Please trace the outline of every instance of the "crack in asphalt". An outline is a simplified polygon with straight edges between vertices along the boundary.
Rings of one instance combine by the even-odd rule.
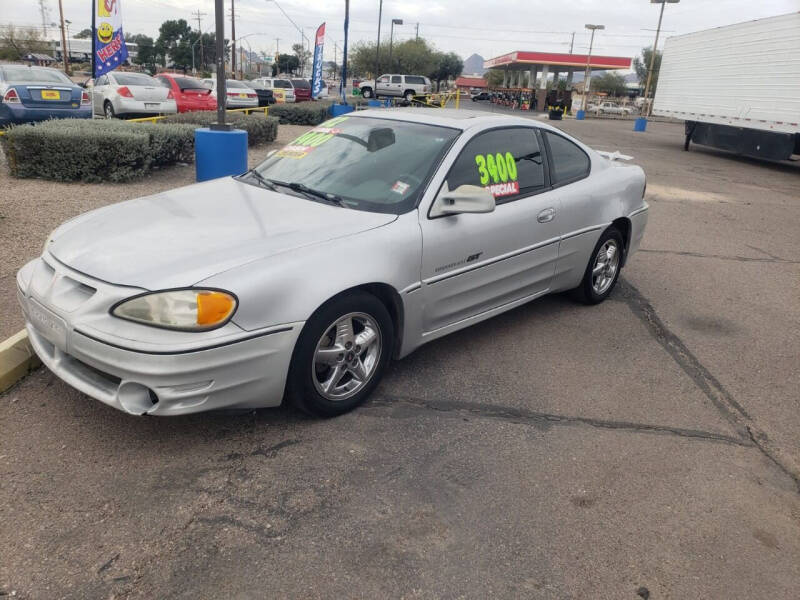
[[[638,251],[644,253],[667,254],[700,258],[708,258],[741,262],[773,263],[784,264],[800,264],[800,260],[794,260],[781,258],[767,253],[759,249],[753,248],[769,255],[766,257],[751,257],[710,254],[688,251],[682,251],[655,249],[640,249]]]
[[[420,398],[381,394],[367,406],[391,407],[400,403],[439,412],[466,414],[518,423],[525,422],[546,426],[557,425],[583,425],[603,429],[631,431],[640,433],[667,434],[740,446],[749,447],[754,445],[744,438],[699,430],[623,421],[595,419],[594,418],[546,413],[513,407],[473,403],[455,400],[431,401]]]
[[[653,306],[641,293],[638,289],[625,279],[619,278],[618,288],[624,301],[635,315],[642,321],[651,334],[713,404],[724,418],[732,425],[742,439],[749,439],[752,444],[784,473],[791,478],[800,494],[800,475],[778,458],[778,452],[771,443],[766,433],[756,427],[752,418],[745,410],[687,347],[680,338],[667,327],[657,314]]]

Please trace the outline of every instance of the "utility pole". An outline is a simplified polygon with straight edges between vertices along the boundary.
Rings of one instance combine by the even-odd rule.
[[[652,103],[649,99],[649,93],[656,54],[665,5],[667,2],[674,3],[680,2],[677,0],[655,0],[651,0],[651,3],[660,3],[661,5],[657,29],[649,66],[645,92],[645,104],[646,102],[645,116],[650,116],[652,109]]]
[[[203,16],[206,16],[206,14],[198,10],[191,14],[193,14],[197,21],[198,25],[198,30],[200,42],[200,57],[201,71],[204,66],[204,53],[202,39],[202,35],[201,20]]]
[[[582,110],[585,111],[586,109],[589,90],[591,68],[590,65],[594,35],[596,30],[605,30],[605,25],[595,25],[587,24],[584,28],[591,30],[591,35],[589,51],[587,58],[584,82]]]
[[[376,49],[376,60],[374,78],[376,81],[380,74],[380,34],[382,15],[382,1],[384,0],[379,0],[379,10],[378,29]]]
[[[69,61],[66,38],[64,16],[63,11],[62,0],[59,0],[60,25],[61,31],[61,41],[62,55],[64,66],[65,74],[70,75],[71,74],[70,70]]]
[[[225,73],[224,32],[224,0],[215,0],[215,30],[216,62],[216,72],[217,118],[217,122],[210,125],[210,129],[214,130],[230,131],[231,127],[225,123],[226,78]]]
[[[419,22],[416,23],[415,34],[415,40],[418,41],[419,39]]]
[[[46,0],[40,0],[38,1],[42,24],[43,34],[46,39],[48,35],[48,30],[47,28],[49,20],[49,15],[48,17],[49,10],[47,5]]]
[[[574,43],[574,39],[576,34],[576,32],[572,32],[571,36],[570,49],[569,53],[572,54],[573,52]]]
[[[232,76],[235,80],[236,76],[236,47],[235,24],[234,0],[231,0],[231,26],[232,48],[231,54],[232,62]]]

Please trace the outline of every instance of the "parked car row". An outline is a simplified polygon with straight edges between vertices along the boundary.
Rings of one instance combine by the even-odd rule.
[[[153,77],[144,73],[114,71],[78,85],[57,69],[36,66],[0,65],[0,127],[18,123],[32,122],[54,118],[91,118],[93,114],[108,118],[148,116],[217,109],[216,78],[201,79],[177,73],[161,73]],[[277,102],[292,103],[311,100],[311,83],[306,79],[272,78],[263,77],[250,81],[226,79],[226,108],[252,108],[272,105]],[[329,95],[324,82],[320,98]]]

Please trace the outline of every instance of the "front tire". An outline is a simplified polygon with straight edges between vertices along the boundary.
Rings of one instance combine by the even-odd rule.
[[[287,383],[287,398],[298,408],[310,414],[321,417],[332,417],[346,413],[364,402],[379,383],[389,361],[394,343],[394,326],[386,307],[376,297],[362,291],[344,293],[319,308],[306,323],[294,350]]]
[[[404,97],[407,103],[408,102],[412,102],[415,98],[415,94],[413,91],[409,90],[404,93]]]
[[[576,298],[583,303],[593,305],[604,301],[611,293],[617,282],[622,263],[624,248],[622,235],[617,228],[611,225],[601,236],[592,252],[581,283],[573,292]]]

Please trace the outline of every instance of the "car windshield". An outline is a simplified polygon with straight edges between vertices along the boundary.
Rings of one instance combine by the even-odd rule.
[[[153,78],[147,75],[138,73],[115,73],[114,78],[119,85],[155,86],[157,83]]]
[[[74,85],[68,77],[59,71],[43,68],[6,66],[1,68],[3,79],[8,82],[15,83],[20,83],[27,82],[69,84]]]
[[[331,200],[345,207],[374,212],[401,214],[415,207],[428,179],[444,154],[459,134],[461,130],[424,124],[367,117],[343,116],[328,120],[296,139],[263,162],[255,169],[258,174],[276,184],[295,184],[329,195]]]
[[[293,78],[292,83],[295,88],[306,89],[310,89],[310,85],[308,81],[303,79],[294,79]]]

